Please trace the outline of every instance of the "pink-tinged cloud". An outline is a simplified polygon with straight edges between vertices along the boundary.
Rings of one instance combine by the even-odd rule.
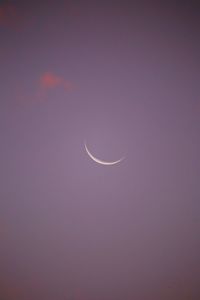
[[[42,87],[46,89],[51,88],[62,87],[67,91],[69,91],[73,89],[74,87],[74,85],[69,81],[63,78],[53,74],[54,73],[46,72],[40,78],[40,83],[41,87]]]
[[[17,82],[15,87],[15,93],[17,101],[17,105],[21,106],[32,103],[43,102],[47,100],[48,98],[49,91],[56,88],[61,88],[65,90],[67,92],[73,91],[78,88],[72,83],[72,82],[65,79],[52,73],[53,72],[47,72],[43,74],[39,77],[39,81],[34,81],[33,84],[33,90],[29,92],[22,82]]]
[[[7,299],[11,300],[18,299],[22,299],[24,293],[23,292],[23,288],[18,286],[15,284],[11,282],[5,281],[5,279],[4,278],[0,278],[0,291],[1,299]]]
[[[0,6],[0,24],[2,25],[9,26],[14,24],[18,18],[17,15],[16,9],[14,5],[8,4],[7,3],[5,4]]]
[[[0,6],[0,26],[11,28],[18,31],[19,30],[26,29],[27,27],[29,28],[34,22],[34,17],[27,14],[24,15],[24,13],[20,12],[14,4],[8,2],[1,5]]]
[[[55,75],[51,73],[47,73],[49,72],[45,73],[40,77],[40,82],[42,87],[47,88],[54,88],[62,84],[63,83],[63,79],[62,78]]]

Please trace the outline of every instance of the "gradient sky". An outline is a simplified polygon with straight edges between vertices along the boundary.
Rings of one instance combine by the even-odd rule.
[[[0,300],[200,300],[200,295],[200,129],[200,90],[199,86],[200,70],[199,60],[200,46],[200,12],[192,1],[167,1],[163,2],[141,1],[40,1],[0,1],[0,195]],[[84,148],[84,139],[93,154],[104,160],[116,160],[123,156],[127,158],[120,164],[110,167],[97,164],[89,158]]]

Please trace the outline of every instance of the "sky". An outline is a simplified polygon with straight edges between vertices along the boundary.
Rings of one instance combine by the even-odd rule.
[[[194,1],[66,1],[0,1],[0,233],[0,300],[144,300],[200,300],[200,150],[200,90],[199,86],[200,70],[199,60],[200,46],[200,11]],[[84,149],[84,140],[93,155],[103,160],[112,161],[125,157],[124,161],[112,166],[104,166],[92,161]]]

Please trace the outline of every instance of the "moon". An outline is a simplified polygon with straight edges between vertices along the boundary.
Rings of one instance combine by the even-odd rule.
[[[90,158],[97,163],[103,165],[109,166],[117,164],[121,162],[125,157],[120,158],[119,160],[113,161],[104,161],[99,159],[92,155],[88,148],[86,144],[86,142],[84,142],[85,149]]]

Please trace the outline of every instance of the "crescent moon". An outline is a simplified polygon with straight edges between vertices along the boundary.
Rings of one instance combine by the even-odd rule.
[[[108,166],[117,164],[121,162],[124,158],[123,156],[121,159],[114,161],[109,161],[111,162],[107,161],[104,161],[97,158],[92,155],[88,148],[86,144],[86,142],[84,142],[85,149],[90,158],[97,163],[101,164],[102,165],[106,165]]]

